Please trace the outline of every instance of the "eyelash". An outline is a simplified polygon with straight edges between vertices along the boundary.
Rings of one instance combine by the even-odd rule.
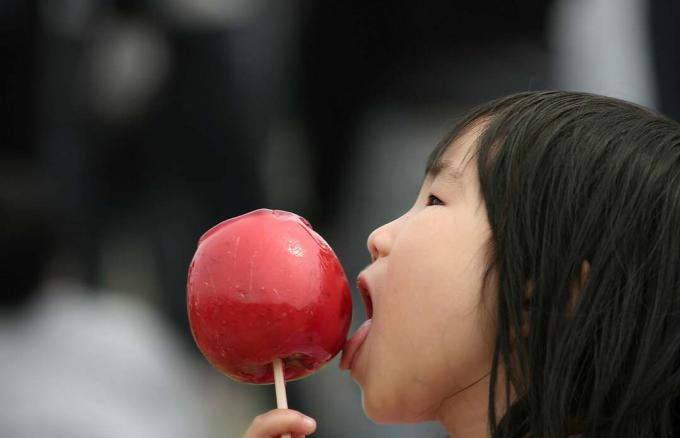
[[[433,206],[444,205],[443,201],[437,197],[431,194],[428,197],[426,206]]]

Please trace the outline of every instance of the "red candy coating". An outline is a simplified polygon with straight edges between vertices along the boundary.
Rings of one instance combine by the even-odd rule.
[[[188,313],[193,336],[203,354],[213,366],[234,379],[245,383],[264,384],[273,382],[272,362],[275,357],[283,359],[285,380],[294,380],[311,374],[333,358],[343,346],[351,320],[352,308],[348,282],[340,262],[328,244],[314,231],[306,220],[295,214],[278,210],[261,209],[222,222],[205,233],[201,238],[189,269],[187,288]]]

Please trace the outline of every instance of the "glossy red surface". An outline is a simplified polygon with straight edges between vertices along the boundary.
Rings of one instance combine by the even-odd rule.
[[[314,231],[306,220],[295,214],[278,210],[261,209],[222,222],[206,232],[200,240],[189,270],[187,289],[188,315],[194,339],[204,355],[213,366],[236,380],[248,383],[261,384],[273,382],[272,360],[277,357],[283,360],[285,380],[301,378],[314,372],[334,357],[343,346],[351,320],[352,306],[348,283],[343,268],[329,245]]]

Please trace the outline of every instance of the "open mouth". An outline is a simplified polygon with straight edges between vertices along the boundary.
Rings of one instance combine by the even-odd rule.
[[[360,349],[367,337],[372,324],[373,306],[368,284],[364,278],[359,276],[357,280],[357,286],[362,298],[365,307],[367,319],[346,342],[343,348],[343,353],[341,361],[339,365],[342,370],[351,369],[355,358],[358,354]]]
[[[367,319],[371,319],[373,315],[373,306],[368,285],[366,281],[362,276],[357,279],[357,286],[362,298],[365,308]]]

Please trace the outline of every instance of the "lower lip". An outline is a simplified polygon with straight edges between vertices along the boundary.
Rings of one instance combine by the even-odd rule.
[[[340,364],[340,368],[344,370],[351,369],[355,360],[358,355],[363,344],[367,337],[371,327],[372,319],[368,319],[357,329],[351,338],[347,341],[343,350],[343,355]]]

